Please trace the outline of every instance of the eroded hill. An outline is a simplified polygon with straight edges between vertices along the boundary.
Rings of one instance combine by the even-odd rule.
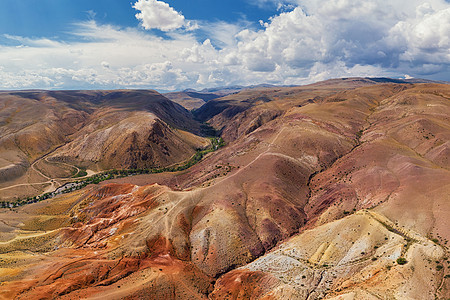
[[[119,299],[126,298],[173,299],[447,299],[449,292],[449,263],[448,259],[450,174],[448,160],[450,129],[450,90],[449,85],[376,83],[361,78],[331,81],[303,87],[245,91],[232,96],[208,101],[203,117],[221,131],[230,143],[184,172],[143,175],[119,179],[38,203],[0,212],[1,226],[0,259],[0,298]]]
[[[197,149],[207,147],[208,140],[200,137],[200,124],[196,122],[188,111],[154,91],[127,91],[54,91],[0,92],[1,117],[0,158],[0,200],[8,200],[36,195],[54,189],[82,170],[91,170],[90,174],[102,170],[164,167],[189,159]]]

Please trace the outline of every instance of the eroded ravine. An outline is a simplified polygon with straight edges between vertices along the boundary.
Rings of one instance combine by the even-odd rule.
[[[449,178],[445,170],[417,160],[416,155],[380,134],[386,131],[365,122],[380,111],[373,102],[341,102],[329,104],[334,111],[320,114],[315,111],[330,111],[327,105],[312,104],[291,110],[209,157],[191,170],[165,182],[174,182],[181,187],[192,182],[182,176],[197,178],[212,169],[224,174],[206,188],[192,188],[177,192],[161,183],[138,187],[133,184],[106,184],[90,189],[64,204],[64,196],[25,208],[29,214],[65,204],[58,214],[66,214],[70,226],[64,227],[65,235],[56,251],[48,251],[40,267],[35,266],[29,270],[35,279],[34,286],[23,290],[22,296],[51,295],[65,297],[99,297],[110,294],[113,298],[150,293],[168,298],[181,297],[226,299],[235,297],[239,299],[272,297],[278,299],[313,299],[343,295],[357,299],[388,296],[395,297],[417,293],[426,300],[443,284],[443,272],[426,268],[427,260],[442,261],[447,251],[426,236],[427,228],[410,226],[406,218],[396,219],[384,211],[396,209],[403,199],[414,199],[414,195],[405,193],[411,190],[430,201],[442,201],[446,186],[430,182]],[[65,271],[61,276],[39,279],[43,269],[55,271],[55,257],[59,257]],[[341,116],[334,112],[347,105],[358,108],[358,118]],[[97,274],[102,281],[82,281],[85,272]],[[240,166],[226,173],[216,168],[219,164]],[[429,189],[420,192],[415,178],[421,178]],[[425,276],[431,280],[426,286],[418,284],[418,279]],[[400,256],[408,260],[404,266],[396,263]],[[12,285],[2,285],[4,296],[7,289],[12,293]],[[18,266],[34,265],[33,258]],[[78,265],[81,256],[88,257],[86,263]],[[63,286],[79,286],[75,289],[58,289]],[[100,262],[118,272],[103,269]],[[234,151],[241,151],[242,155],[233,157]],[[358,144],[358,133],[365,141]],[[406,215],[411,208],[403,206]],[[301,214],[306,206],[307,217]],[[372,139],[374,132],[380,136]]]

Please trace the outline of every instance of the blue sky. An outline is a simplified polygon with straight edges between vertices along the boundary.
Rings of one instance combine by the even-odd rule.
[[[0,3],[0,26],[1,32],[13,35],[28,36],[51,37],[57,36],[64,38],[67,32],[71,30],[73,23],[89,19],[89,11],[95,12],[99,15],[95,16],[103,22],[109,22],[125,26],[137,26],[138,22],[134,16],[134,10],[130,4],[130,1],[102,0],[29,0],[2,0]]]
[[[238,1],[177,0],[169,1],[146,0],[0,0],[0,89],[27,89],[31,88],[66,89],[152,88],[163,91],[241,84],[271,83],[276,84],[302,84],[335,77],[364,76],[416,77],[444,80],[450,80],[450,2],[443,0],[393,0],[388,2],[381,0],[260,0]]]
[[[136,11],[132,6],[133,1],[126,0],[3,0],[0,3],[0,29],[2,33],[6,33],[11,35],[30,36],[67,38],[67,33],[73,28],[73,24],[85,20],[92,18],[92,13],[95,13],[95,20],[100,23],[112,24],[125,27],[137,27],[140,23],[135,17]],[[275,3],[258,4],[258,2],[231,0],[221,1],[199,0],[179,0],[166,2],[180,12],[188,19],[233,22],[249,21],[257,24],[260,19],[266,20],[277,12]]]

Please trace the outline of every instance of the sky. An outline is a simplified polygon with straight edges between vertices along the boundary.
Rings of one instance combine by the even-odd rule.
[[[450,81],[450,0],[362,0],[358,1],[350,0],[171,0],[0,0],[0,89],[92,89],[149,88],[164,92],[192,88],[198,89],[232,85],[248,85],[264,83],[283,85],[305,84],[333,78],[359,76],[405,78],[415,77]]]

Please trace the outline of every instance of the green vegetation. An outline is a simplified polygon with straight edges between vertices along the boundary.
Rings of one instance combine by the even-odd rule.
[[[72,177],[74,178],[78,178],[87,176],[87,173],[85,168],[79,168],[79,171]]]
[[[147,169],[149,168],[133,169],[129,169],[117,170],[115,169],[96,174],[87,178],[84,178],[78,181],[67,183],[53,192],[33,197],[29,197],[25,199],[19,199],[14,202],[8,202],[6,201],[0,202],[0,208],[12,208],[45,200],[60,194],[67,193],[80,189],[90,184],[97,184],[106,180],[144,174],[153,174],[167,172],[177,172],[186,170],[202,160],[204,156],[226,145],[222,138],[218,137],[210,137],[211,145],[210,147],[206,149],[197,149],[197,152],[187,161],[182,164],[168,167],[157,168]],[[83,169],[81,169],[73,178],[85,177],[88,173]]]
[[[397,264],[402,265],[406,264],[407,262],[406,258],[401,257],[396,260],[397,262]]]
[[[363,130],[362,129],[360,130],[356,133],[356,137],[358,141],[361,137],[363,133]]]
[[[217,131],[210,125],[206,123],[203,123],[200,127],[201,133],[205,136],[217,137],[218,135]]]

